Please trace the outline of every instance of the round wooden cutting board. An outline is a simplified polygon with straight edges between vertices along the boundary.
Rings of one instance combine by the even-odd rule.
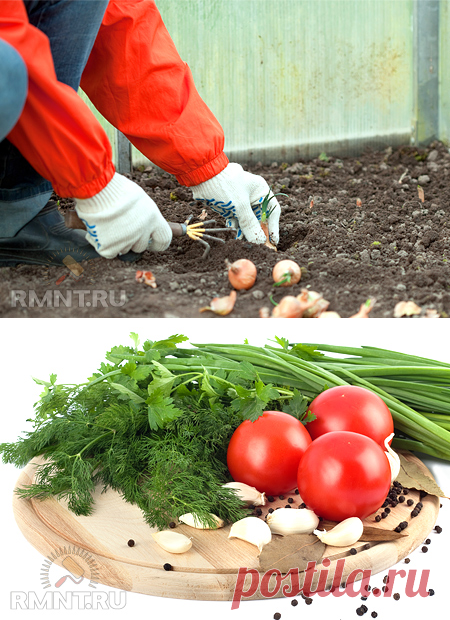
[[[55,499],[37,500],[20,499],[14,492],[13,505],[16,520],[24,536],[39,552],[77,577],[87,577],[93,581],[124,590],[165,597],[207,600],[232,600],[239,568],[259,569],[258,548],[244,541],[228,538],[229,527],[213,530],[198,530],[182,524],[178,525],[175,530],[192,538],[193,545],[187,553],[171,554],[161,549],[151,537],[152,529],[146,524],[138,507],[125,502],[117,492],[111,490],[101,493],[100,487],[95,494],[95,510],[90,517],[76,516],[68,508],[66,503]],[[400,539],[387,542],[359,542],[352,546],[358,551],[353,555],[348,548],[326,547],[323,557],[332,560],[329,568],[330,582],[338,559],[345,558],[343,581],[354,570],[370,570],[372,575],[388,569],[410,553],[422,543],[434,526],[438,515],[440,501],[437,496],[428,495],[422,499],[423,507],[418,517],[411,518],[412,507],[402,503],[393,508],[387,518],[377,523],[372,515],[365,520],[365,525],[392,531],[402,521],[409,522]],[[21,472],[17,486],[23,487],[32,483],[36,467],[41,462],[36,459]],[[415,461],[428,476],[433,476],[417,457],[406,453],[407,459]],[[408,496],[416,503],[420,500],[419,491],[410,490]],[[286,504],[287,497],[263,508]],[[292,509],[297,507],[300,498],[293,493]],[[252,598],[263,598],[258,589]],[[164,570],[164,564],[170,564],[173,570]],[[130,538],[135,542],[134,546],[127,546]],[[281,589],[277,596],[283,596]]]

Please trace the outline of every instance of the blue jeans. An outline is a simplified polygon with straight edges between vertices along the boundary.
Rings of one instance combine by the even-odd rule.
[[[22,109],[26,98],[27,78],[26,68],[19,54],[7,43],[0,39],[0,64],[2,68],[0,82],[0,237],[12,237],[40,211],[48,201],[52,193],[52,187],[49,181],[43,178],[5,137],[14,126],[18,119],[18,110]],[[104,14],[109,0],[24,0],[30,24],[44,32],[49,39],[57,79],[78,91],[81,76],[96,38]],[[41,144],[43,150],[52,148],[52,144]]]

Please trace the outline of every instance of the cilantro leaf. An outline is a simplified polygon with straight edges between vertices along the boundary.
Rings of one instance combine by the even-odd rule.
[[[143,398],[133,391],[123,385],[119,383],[111,382],[110,384],[111,386],[122,394],[128,396],[129,399],[136,403],[144,403],[145,401]]]
[[[169,370],[157,361],[153,361],[153,365],[152,372],[153,380],[149,383],[148,388],[148,392],[150,396],[156,391],[161,389],[165,396],[169,396],[176,378],[176,376]]]
[[[153,431],[164,427],[166,423],[180,416],[183,412],[173,405],[173,399],[164,395],[161,390],[156,390],[145,401],[148,406],[148,419],[150,427]]]
[[[235,388],[239,398],[235,398],[231,403],[234,410],[239,411],[244,419],[254,421],[261,416],[269,402],[280,397],[279,393],[271,384],[265,385],[261,380],[255,381],[255,390],[250,390],[236,384]]]
[[[135,351],[137,351],[140,343],[140,340],[138,334],[131,332],[130,334],[130,338],[133,340],[134,344]]]
[[[303,417],[308,407],[308,399],[301,394],[298,389],[295,388],[293,391],[293,396],[287,404],[283,405],[283,411],[293,416],[298,419],[303,421]]]
[[[276,336],[274,338],[277,343],[285,350],[288,350],[289,345],[289,341],[286,339],[282,337],[280,338]]]
[[[189,340],[187,336],[176,334],[166,339],[154,342],[151,348],[158,349],[176,348],[176,345]]]
[[[312,361],[316,360],[321,357],[324,357],[324,354],[318,351],[316,345],[308,345],[299,343],[292,346],[290,352],[298,357],[307,361]]]

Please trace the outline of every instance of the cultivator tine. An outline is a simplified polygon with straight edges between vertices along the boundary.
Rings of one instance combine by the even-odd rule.
[[[202,256],[202,259],[205,259],[208,255],[210,251],[211,247],[208,243],[201,238],[199,237],[198,237],[193,240],[199,241],[198,242],[205,246],[205,250]]]

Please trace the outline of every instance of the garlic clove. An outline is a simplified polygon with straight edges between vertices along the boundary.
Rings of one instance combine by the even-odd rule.
[[[259,492],[256,488],[240,482],[231,482],[221,485],[226,488],[231,488],[235,490],[238,497],[249,505],[258,506],[265,505],[266,501],[264,492]]]
[[[201,521],[198,516],[192,513],[186,513],[178,518],[179,521],[189,526],[193,527],[197,529],[216,529],[220,528],[224,526],[224,521],[214,514],[209,515],[214,519],[216,523],[216,527],[211,527]]]
[[[283,535],[296,534],[311,534],[319,524],[319,519],[313,511],[306,509],[298,510],[294,510],[286,508],[279,508],[272,513],[267,515],[266,521],[269,526],[272,533]]]
[[[228,538],[238,538],[256,546],[261,553],[263,547],[271,541],[271,531],[266,522],[256,517],[246,517],[232,524]]]
[[[338,547],[351,545],[358,541],[362,535],[363,531],[363,522],[357,517],[351,517],[339,523],[335,527],[328,531],[314,530],[314,534],[325,544]]]
[[[170,553],[184,553],[192,547],[192,541],[186,536],[182,534],[167,530],[165,530],[150,534],[161,548]]]
[[[399,457],[397,453],[390,447],[389,442],[394,436],[394,432],[386,438],[384,443],[386,448],[386,452],[385,453],[389,461],[391,469],[391,482],[393,482],[397,477],[400,471],[401,466]]]

